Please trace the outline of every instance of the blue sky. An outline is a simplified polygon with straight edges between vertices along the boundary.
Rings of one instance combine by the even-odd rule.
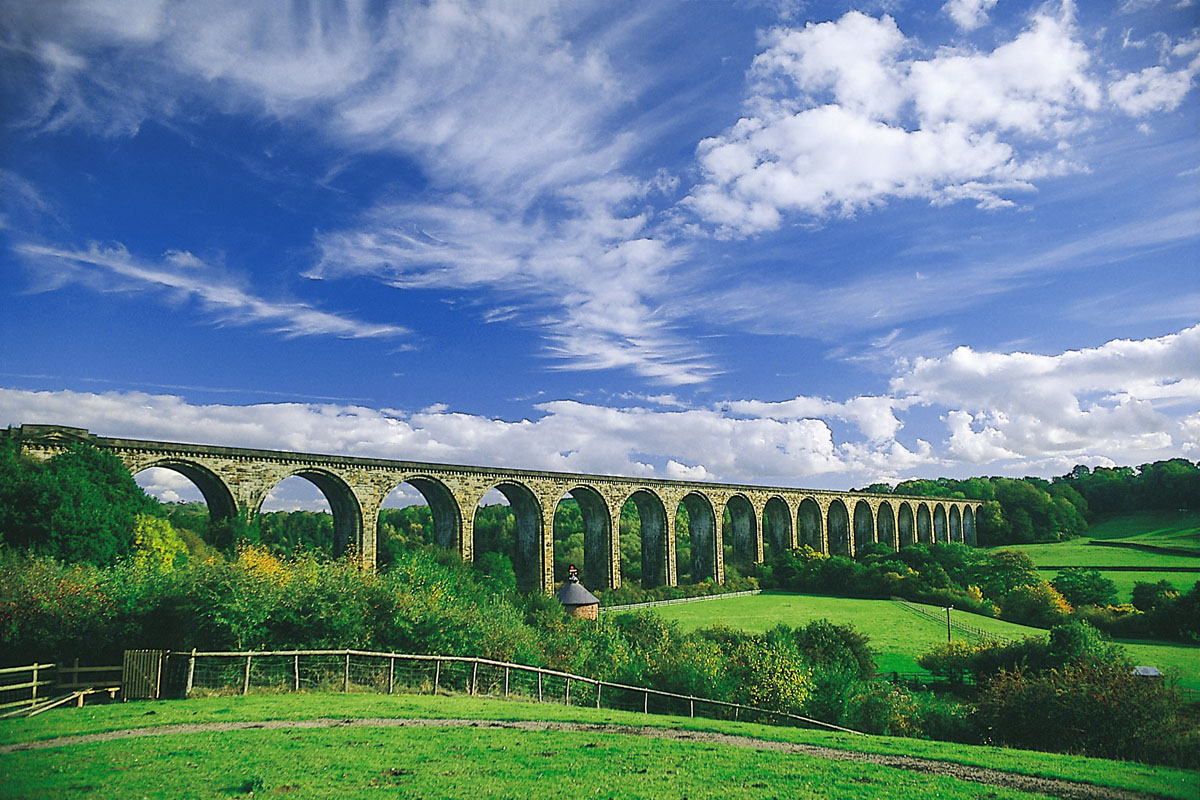
[[[1190,2],[1028,3],[988,0],[918,2],[336,3],[267,4],[3,1],[0,262],[0,424],[55,421],[103,434],[438,461],[821,487],[943,475],[1064,473],[1074,464],[1135,464],[1176,456],[1200,459],[1200,9]]]

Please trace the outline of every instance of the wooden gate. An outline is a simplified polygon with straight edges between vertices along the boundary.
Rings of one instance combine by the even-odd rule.
[[[161,697],[164,668],[168,652],[164,650],[125,650],[122,669],[122,695],[124,700],[157,699]]]

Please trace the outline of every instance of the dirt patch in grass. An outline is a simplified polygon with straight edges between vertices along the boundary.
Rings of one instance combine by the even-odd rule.
[[[497,728],[536,731],[568,731],[638,736],[798,754],[844,761],[860,762],[1053,796],[1067,800],[1134,800],[1154,796],[1127,790],[1068,780],[1030,775],[918,757],[865,753],[822,746],[766,740],[740,735],[652,727],[541,721],[488,721],[457,719],[415,719],[363,718],[359,719],[321,719],[164,725],[159,727],[130,729],[0,746],[0,754],[140,737],[229,731],[355,727],[446,727]]]

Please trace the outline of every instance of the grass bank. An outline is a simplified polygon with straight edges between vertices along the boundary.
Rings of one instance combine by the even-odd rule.
[[[101,796],[218,797],[255,792],[285,793],[288,797],[361,796],[387,789],[412,797],[526,797],[538,795],[647,797],[749,797],[778,796],[885,798],[977,798],[980,785],[871,764],[837,762],[796,754],[769,753],[702,741],[682,742],[591,732],[533,732],[486,729],[346,728],[342,729],[208,732],[100,742],[3,755],[7,780],[0,783],[0,797],[61,797],[84,791]],[[870,753],[917,756],[1022,774],[1068,779],[1177,798],[1194,798],[1200,783],[1197,772],[1082,757],[884,737],[870,737],[741,723],[642,715],[637,713],[472,698],[346,694],[292,694],[221,697],[55,710],[35,718],[0,721],[0,742],[9,743],[168,724],[332,718],[407,718],[552,721],[663,727],[755,737],[771,741],[821,745]],[[1029,798],[1029,794],[989,786],[986,797]]]

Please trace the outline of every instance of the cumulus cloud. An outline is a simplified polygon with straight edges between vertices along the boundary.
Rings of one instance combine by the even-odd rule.
[[[1007,459],[1083,461],[1100,457],[1133,464],[1166,456],[1195,445],[1194,411],[1200,404],[1200,325],[1170,335],[1138,341],[1114,340],[1098,347],[1049,355],[981,352],[962,346],[943,358],[918,358],[909,372],[892,380],[892,390],[916,402],[948,409],[946,420],[949,431],[948,455],[968,463],[981,464]]]
[[[1131,116],[1142,117],[1154,112],[1174,111],[1190,90],[1197,70],[1191,68],[1170,72],[1159,66],[1153,66],[1128,75],[1110,84],[1108,91],[1110,100]]]
[[[996,6],[998,0],[949,0],[942,9],[955,23],[962,31],[972,31],[986,24],[989,12]]]
[[[305,303],[268,301],[228,282],[191,253],[176,251],[166,252],[158,263],[149,263],[133,257],[123,246],[103,247],[94,243],[85,250],[72,250],[24,243],[16,247],[16,251],[39,266],[39,281],[48,286],[69,282],[79,282],[102,291],[158,291],[168,294],[177,301],[194,300],[222,322],[245,325],[260,324],[286,336],[330,335],[345,338],[397,337],[409,332],[397,325],[368,323],[317,309]]]
[[[685,201],[695,212],[727,233],[748,234],[779,228],[787,214],[848,214],[898,198],[922,198],[938,204],[972,199],[984,209],[1012,205],[1011,194],[1032,189],[1035,180],[1079,168],[1060,152],[1065,136],[1083,124],[1083,114],[1099,105],[1101,90],[1087,70],[1091,58],[1067,19],[1037,14],[1025,31],[988,53],[968,48],[943,48],[927,59],[914,56],[920,45],[904,36],[893,19],[850,12],[837,21],[771,30],[751,70],[753,93],[746,102],[747,114],[725,133],[701,141],[696,154],[705,177]]]

